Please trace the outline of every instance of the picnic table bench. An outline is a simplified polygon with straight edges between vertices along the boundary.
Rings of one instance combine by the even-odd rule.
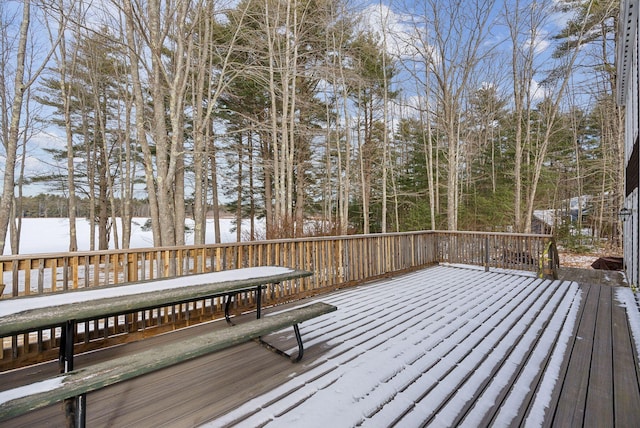
[[[241,269],[175,278],[140,282],[122,286],[98,287],[48,295],[21,297],[0,301],[0,337],[32,331],[53,326],[62,326],[60,356],[62,374],[50,379],[0,392],[0,421],[64,400],[69,426],[84,426],[86,419],[86,393],[187,360],[248,341],[293,325],[299,349],[296,362],[304,355],[302,341],[298,327],[299,323],[335,310],[334,306],[318,303],[262,318],[260,308],[260,297],[264,285],[309,276],[310,272],[277,267],[262,267]],[[123,357],[75,370],[73,366],[73,338],[76,322],[138,311],[166,305],[183,303],[222,295],[226,298],[225,316],[229,322],[229,304],[233,295],[249,291],[256,291],[257,320],[220,331],[211,332],[145,351],[132,356]]]
[[[240,293],[255,291],[257,319],[261,314],[261,288],[268,284],[278,284],[283,281],[311,276],[312,272],[273,266],[248,268],[170,278],[143,281],[122,285],[94,287],[40,295],[26,296],[0,300],[0,338],[52,327],[61,327],[59,355],[61,371],[73,371],[73,355],[74,337],[77,323],[136,312],[168,305],[185,303],[213,297],[226,297],[225,318],[229,321],[229,309],[232,297]]]

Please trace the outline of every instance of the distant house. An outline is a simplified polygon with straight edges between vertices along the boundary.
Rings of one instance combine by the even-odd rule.
[[[640,114],[639,101],[640,97],[638,57],[639,53],[639,0],[621,0],[619,26],[617,45],[617,61],[618,103],[626,108],[625,129],[625,197],[622,214],[624,239],[624,264],[629,283],[637,287],[639,283],[640,271],[640,247],[639,230],[640,220],[639,216],[640,204],[639,189],[640,175],[639,118]]]
[[[556,210],[534,210],[532,221],[531,229],[532,233],[539,234],[552,234],[557,224],[556,214]]]
[[[559,209],[534,210],[532,221],[532,233],[543,234],[553,234],[555,229],[564,224],[570,224],[575,226],[579,216],[583,225],[582,234],[592,235],[593,231],[585,229],[588,218],[591,211],[590,206],[593,199],[591,195],[584,195],[559,202]]]

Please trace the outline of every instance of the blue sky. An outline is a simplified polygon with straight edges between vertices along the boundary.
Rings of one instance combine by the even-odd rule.
[[[405,60],[414,54],[416,33],[430,31],[429,26],[423,24],[424,18],[415,12],[429,4],[425,1],[421,3],[415,1],[410,3],[390,2],[361,3],[355,7],[363,10],[364,22],[367,29],[380,29],[383,25],[388,28],[386,36],[388,50],[397,57]],[[28,175],[36,174],[52,167],[41,162],[48,156],[41,150],[47,148],[64,147],[65,143],[62,130],[54,127],[49,127],[33,135],[29,144],[29,156],[27,164]],[[509,0],[506,4],[500,1],[495,2],[491,15],[492,25],[491,31],[487,36],[482,48],[507,55],[511,47],[506,25],[500,24],[505,7],[510,7],[516,3]],[[537,39],[538,60],[541,64],[548,62],[553,48],[550,37],[563,27],[567,19],[567,14],[558,13],[550,16]],[[46,28],[40,16],[32,21],[32,30],[41,44],[37,51],[42,52],[46,45],[47,36]],[[417,90],[406,72],[398,77],[397,88],[402,88],[404,95],[410,98]],[[21,3],[16,1],[3,2],[5,16],[11,15]],[[508,90],[509,84],[505,81],[495,83],[490,81],[495,72],[488,73],[484,83],[495,84]],[[36,193],[43,191],[43,187],[31,187],[27,192]],[[17,20],[13,27],[7,27],[11,33],[17,30]],[[446,2],[438,0],[439,7],[446,8]],[[40,115],[46,117],[47,111],[43,110]],[[526,36],[523,36],[523,43],[526,43]],[[498,71],[497,76],[505,73]],[[536,80],[542,78],[541,74]],[[465,6],[471,5],[465,2]]]

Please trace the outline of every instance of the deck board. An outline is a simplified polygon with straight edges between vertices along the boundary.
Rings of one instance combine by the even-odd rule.
[[[592,355],[586,404],[585,409],[585,425],[589,425],[602,427],[610,425],[614,419],[613,405],[614,401],[613,392],[613,356],[612,331],[612,287],[599,287],[599,302],[596,316]]]
[[[596,316],[599,300],[599,288],[588,286],[582,286],[583,296],[583,304],[580,310],[576,333],[569,347],[562,373],[553,395],[552,404],[545,426],[552,426],[556,424],[560,426],[582,426],[583,424],[593,347],[593,340],[595,329]],[[572,399],[561,399],[565,397],[572,397]]]
[[[599,284],[580,283],[585,296],[579,324],[572,345],[572,350],[563,369],[562,382],[557,385],[552,402],[556,403],[555,411],[551,411],[546,421],[546,426],[582,426],[589,427],[618,426],[623,427],[636,426],[640,418],[640,383],[637,368],[637,352],[634,347],[628,319],[624,308],[616,301],[615,292],[618,288]]]
[[[613,351],[613,383],[615,387],[614,394],[614,407],[615,425],[622,427],[630,427],[636,425],[640,419],[640,377],[638,373],[638,361],[637,354],[634,350],[634,346],[631,332],[629,328],[629,320],[624,311],[618,305],[614,305],[612,313]]]
[[[124,426],[194,427],[212,420],[212,426],[256,426],[274,421],[281,426],[297,419],[302,425],[362,426],[439,426],[448,425],[487,426],[492,425],[535,426],[540,419],[545,426],[633,426],[640,418],[640,383],[638,375],[638,358],[625,309],[616,298],[617,287],[581,282],[539,280],[531,276],[442,266],[319,297],[339,308],[337,313],[301,324],[306,357],[295,365],[252,342],[90,394],[88,398],[88,425],[93,427]],[[222,323],[213,323],[78,357],[78,367],[89,359],[109,358],[209,328],[228,328]],[[61,407],[53,406],[10,421],[8,427],[63,425]],[[20,372],[0,374],[0,380],[8,385],[45,375],[56,367],[44,365]],[[296,347],[291,332],[285,331],[268,337],[284,349]],[[549,400],[547,412],[535,417],[545,403],[543,398]],[[351,385],[358,386],[346,396],[339,393]]]

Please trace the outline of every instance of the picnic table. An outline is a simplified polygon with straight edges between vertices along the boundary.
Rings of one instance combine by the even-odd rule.
[[[34,394],[18,392],[17,402],[11,390],[7,394],[7,401],[0,400],[0,420],[11,415],[34,409],[61,399],[75,397],[75,401],[67,406],[66,413],[73,413],[73,425],[84,426],[86,410],[85,394],[90,391],[173,364],[249,340],[258,339],[263,335],[293,325],[299,348],[297,361],[302,357],[303,347],[297,323],[337,309],[329,304],[316,304],[273,316],[266,320],[261,319],[261,290],[268,284],[277,284],[283,281],[311,276],[312,272],[273,266],[254,268],[248,268],[163,279],[142,281],[126,285],[97,287],[43,295],[17,297],[0,301],[0,338],[45,328],[61,326],[60,359],[62,376],[54,389]],[[244,292],[255,292],[256,302],[256,322],[232,329],[227,333],[210,333],[186,340],[178,346],[171,346],[141,354],[136,358],[124,360],[119,359],[79,370],[73,370],[73,348],[76,323],[135,312],[158,307],[189,302],[214,297],[226,297],[225,317],[229,323],[229,304],[233,296]]]
[[[212,297],[226,297],[225,317],[229,322],[229,309],[231,297],[243,292],[255,290],[257,319],[261,317],[261,288],[268,284],[275,284],[288,280],[309,276],[313,273],[283,267],[269,266],[263,267],[247,268],[170,278],[143,281],[122,285],[94,287],[40,295],[18,297],[0,300],[0,338],[51,327],[61,327],[60,352],[61,373],[73,370],[73,351],[75,327],[78,322],[125,314],[168,305],[184,303]]]

